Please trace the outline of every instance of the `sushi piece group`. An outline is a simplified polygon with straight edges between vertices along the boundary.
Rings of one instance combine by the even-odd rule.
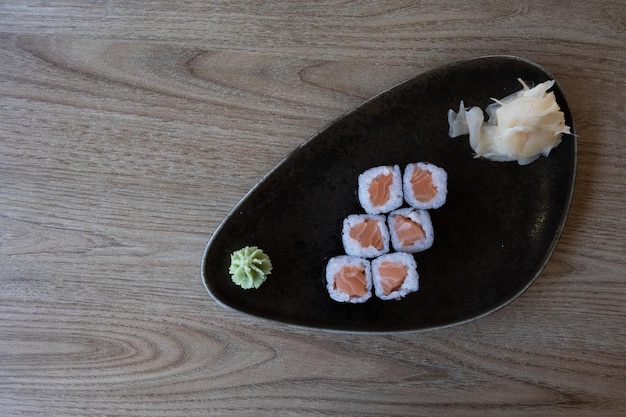
[[[440,208],[447,199],[447,174],[445,170],[430,163],[420,162],[407,165],[402,176],[399,166],[379,166],[367,170],[358,176],[358,197],[365,214],[352,214],[343,219],[342,240],[345,254],[329,259],[326,270],[326,285],[332,299],[340,302],[361,303],[371,298],[373,287],[375,296],[383,300],[400,299],[410,293],[418,291],[419,279],[416,262],[413,254],[429,249],[434,241],[434,231],[428,209]]]

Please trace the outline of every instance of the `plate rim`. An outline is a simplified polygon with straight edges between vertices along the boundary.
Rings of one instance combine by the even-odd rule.
[[[208,240],[202,253],[200,268],[202,282],[205,289],[214,301],[223,308],[254,319],[267,321],[293,328],[335,333],[370,334],[413,333],[426,332],[458,326],[479,320],[496,312],[511,304],[522,296],[544,271],[553,255],[560,241],[568,220],[575,189],[578,161],[578,137],[572,113],[564,91],[558,80],[543,66],[526,58],[515,55],[503,54],[491,54],[462,60],[458,60],[426,70],[389,87],[349,109],[336,118],[327,123],[290,151],[268,171],[258,179],[255,183],[235,204],[217,226]],[[572,145],[572,158],[571,183],[565,200],[560,222],[552,237],[549,247],[542,256],[537,271],[520,290],[501,303],[477,315],[443,324],[412,328],[383,330],[349,329],[310,325],[298,323],[283,319],[261,316],[238,308],[224,301],[211,288],[206,277],[207,255],[214,241],[231,218],[237,214],[240,208],[247,200],[265,181],[294,155],[308,146],[331,126],[347,118],[380,97],[418,77],[426,76],[431,73],[470,63],[490,60],[504,60],[520,62],[536,68],[555,81],[555,85],[562,94],[561,110],[571,116],[570,125]]]

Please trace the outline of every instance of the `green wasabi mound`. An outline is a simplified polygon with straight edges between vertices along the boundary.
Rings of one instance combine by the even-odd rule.
[[[272,265],[270,259],[262,250],[255,246],[245,247],[232,253],[231,256],[231,263],[229,270],[233,282],[245,289],[258,288],[266,280],[272,269]]]

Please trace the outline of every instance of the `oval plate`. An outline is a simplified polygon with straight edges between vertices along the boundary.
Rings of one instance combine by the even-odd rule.
[[[551,255],[564,226],[573,191],[577,155],[572,116],[557,81],[553,90],[573,135],[564,135],[562,143],[549,155],[525,166],[473,158],[466,135],[452,140],[448,135],[447,111],[458,108],[461,99],[468,106],[486,107],[491,97],[502,98],[520,89],[519,77],[531,86],[553,78],[541,67],[529,61],[513,57],[494,56],[460,62],[424,73],[377,96],[343,116],[298,147],[251,190],[220,225],[209,241],[203,256],[201,271],[204,284],[211,296],[221,304],[252,315],[295,325],[346,331],[402,331],[430,329],[461,323],[484,316],[508,304],[522,293],[542,271]],[[404,165],[421,161],[432,162],[448,171],[448,200],[442,208],[430,211],[435,233],[435,243],[429,250],[415,255],[420,277],[420,290],[399,301],[382,301],[374,297],[363,304],[338,303],[329,298],[325,285],[325,267],[329,258],[344,253],[341,241],[342,220],[348,215],[363,212],[356,195],[358,174],[371,167],[392,164]],[[244,290],[232,283],[228,270],[232,251],[255,244],[271,256],[273,272],[258,290]]]

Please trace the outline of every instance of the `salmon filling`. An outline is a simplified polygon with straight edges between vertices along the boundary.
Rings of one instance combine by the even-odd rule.
[[[403,246],[410,246],[417,242],[425,239],[426,235],[423,229],[419,223],[417,223],[411,219],[401,215],[396,215],[394,218],[394,228],[399,240]]]
[[[340,271],[334,276],[334,284],[336,289],[349,295],[357,297],[363,296],[367,293],[365,268],[362,266],[355,266],[347,265],[342,267]]]
[[[432,175],[429,171],[425,170],[415,167],[410,181],[412,188],[413,193],[416,199],[421,202],[425,203],[433,199],[437,194],[437,189],[433,182]]]
[[[369,186],[368,190],[371,202],[373,206],[378,207],[383,205],[389,201],[391,185],[393,181],[393,176],[390,172],[389,174],[380,175],[373,179]]]
[[[402,264],[388,261],[382,261],[379,267],[378,271],[381,278],[380,283],[383,289],[384,295],[388,295],[394,291],[398,290],[402,285],[407,275],[408,271],[406,266]]]
[[[352,227],[349,233],[351,238],[355,240],[363,247],[374,247],[378,250],[382,250],[384,246],[382,235],[377,221],[375,220],[367,219],[362,222]]]

